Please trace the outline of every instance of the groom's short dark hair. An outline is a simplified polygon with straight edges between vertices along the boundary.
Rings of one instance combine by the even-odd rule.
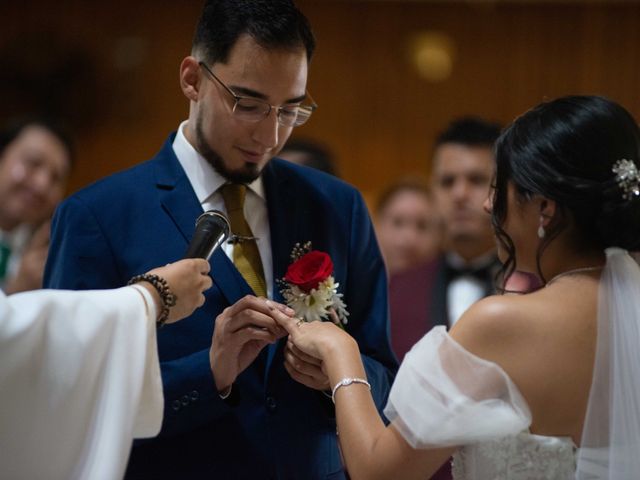
[[[309,22],[291,0],[207,0],[194,34],[192,54],[201,54],[201,59],[210,64],[227,61],[230,51],[242,34],[249,34],[257,44],[266,49],[305,49],[308,61],[312,57],[315,47],[315,40]]]

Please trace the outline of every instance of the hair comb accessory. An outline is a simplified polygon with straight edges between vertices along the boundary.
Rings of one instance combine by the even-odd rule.
[[[626,159],[621,159],[616,161],[612,168],[615,175],[615,179],[619,187],[622,191],[622,195],[625,200],[630,200],[634,197],[640,197],[640,174],[636,165],[633,161]]]

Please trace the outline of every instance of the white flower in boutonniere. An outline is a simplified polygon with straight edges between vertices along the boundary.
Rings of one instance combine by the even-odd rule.
[[[295,310],[297,316],[308,322],[322,320],[330,320],[342,327],[347,323],[347,318],[349,314],[346,309],[346,305],[342,299],[343,294],[338,292],[339,283],[336,283],[332,275],[333,271],[333,262],[327,253],[310,249],[312,243],[308,242],[302,246],[296,244],[291,255],[293,262],[288,268],[284,278],[278,281],[281,287],[281,292],[288,306]]]

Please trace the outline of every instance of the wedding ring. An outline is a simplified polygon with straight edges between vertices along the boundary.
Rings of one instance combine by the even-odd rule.
[[[304,323],[304,320],[300,318],[296,323],[296,326],[299,327]]]

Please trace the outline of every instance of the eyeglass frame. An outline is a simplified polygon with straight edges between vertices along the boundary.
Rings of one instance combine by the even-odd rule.
[[[257,123],[267,118],[274,108],[276,111],[276,115],[279,125],[286,127],[297,127],[306,123],[318,106],[314,101],[309,92],[305,90],[306,99],[310,101],[310,104],[303,104],[295,105],[296,108],[300,109],[309,110],[308,114],[301,123],[295,123],[299,117],[299,111],[296,116],[296,121],[291,125],[283,124],[281,118],[280,114],[286,106],[283,105],[278,106],[269,104],[268,102],[259,98],[250,97],[248,96],[238,95],[220,79],[216,76],[208,65],[201,60],[197,63],[230,94],[234,99],[234,104],[231,112],[235,114],[239,101],[245,99],[257,102],[265,105],[270,108],[264,113],[262,118],[254,121],[245,118],[242,120],[253,123]]]

